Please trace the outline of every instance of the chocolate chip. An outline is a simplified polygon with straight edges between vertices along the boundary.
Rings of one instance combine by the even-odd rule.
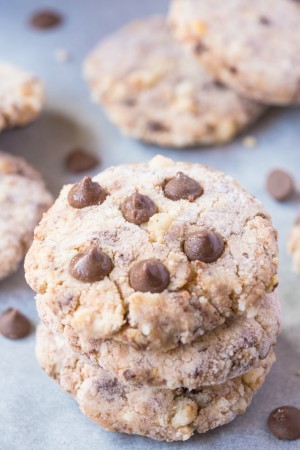
[[[99,160],[96,156],[89,152],[81,148],[74,148],[67,156],[65,162],[68,170],[74,173],[78,173],[93,169],[99,164]]]
[[[155,214],[157,209],[154,203],[148,196],[139,193],[135,193],[128,197],[127,197],[121,206],[121,210],[123,215],[126,220],[137,225],[148,222],[151,216]]]
[[[84,177],[80,182],[75,184],[70,190],[68,196],[68,201],[71,207],[79,209],[94,205],[99,205],[104,202],[108,194],[97,182],[92,181],[91,177]]]
[[[61,15],[56,12],[48,10],[43,10],[45,11],[38,11],[31,16],[30,21],[29,21],[31,26],[38,29],[47,29],[56,27],[62,23],[63,19]]]
[[[130,369],[126,369],[123,373],[123,375],[126,380],[130,380],[136,378],[136,376]]]
[[[262,25],[266,25],[267,26],[271,25],[271,21],[266,17],[265,16],[261,16],[259,19],[259,21]]]
[[[10,339],[20,339],[25,337],[30,334],[31,326],[30,321],[21,313],[17,309],[9,308],[0,316],[0,333],[4,336]]]
[[[294,181],[290,174],[283,170],[279,169],[275,169],[268,175],[266,185],[267,189],[269,193],[275,200],[279,201],[283,201],[289,198],[294,193],[295,189]]]
[[[292,440],[300,439],[300,409],[290,406],[285,406],[274,409],[271,413],[268,418],[268,426],[273,435],[279,439]]]
[[[200,54],[208,50],[207,45],[206,47],[203,43],[199,42],[194,46],[194,51],[196,54]]]
[[[150,131],[157,132],[165,132],[169,131],[169,128],[164,125],[163,123],[156,121],[150,121],[147,123],[147,127]]]
[[[172,200],[176,201],[181,199],[185,199],[191,202],[192,201],[199,197],[203,194],[203,189],[199,183],[193,179],[181,172],[178,172],[175,177],[170,180],[165,184],[164,188],[164,192],[167,197]]]
[[[228,69],[233,75],[234,73],[234,75],[238,73],[238,69],[234,66],[230,66]]]
[[[112,262],[109,256],[100,250],[96,247],[92,247],[81,253],[80,253],[73,257],[69,265],[69,272],[72,277],[80,281],[85,282],[93,282],[100,281],[108,275],[111,271],[113,267]]]
[[[129,278],[130,284],[134,290],[142,292],[160,293],[166,289],[169,284],[170,280],[169,272],[165,266],[157,259],[147,259],[149,260],[144,260],[137,263],[132,267],[129,274]]]
[[[184,251],[188,258],[192,261],[201,261],[205,263],[211,263],[216,261],[222,254],[225,246],[222,237],[217,233],[210,231],[201,231],[192,234],[188,236],[184,243]]]

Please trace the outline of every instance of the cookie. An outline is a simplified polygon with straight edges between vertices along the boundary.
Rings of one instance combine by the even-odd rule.
[[[292,228],[288,240],[288,250],[291,255],[292,255],[293,259],[293,266],[295,271],[299,273],[300,273],[300,217],[299,217]]]
[[[190,344],[182,345],[168,352],[150,351],[142,351],[121,343],[111,340],[101,342],[96,349],[94,341],[89,345],[84,342],[82,347],[79,339],[73,338],[73,331],[69,326],[65,329],[68,342],[77,353],[84,354],[95,367],[101,367],[116,377],[124,384],[128,384],[135,387],[148,386],[172,389],[183,387],[191,390],[201,386],[217,384],[221,384],[259,366],[261,362],[268,354],[280,330],[281,315],[279,302],[275,294],[269,294],[262,302],[260,309],[255,317],[247,319],[228,320],[225,324],[214,330],[205,334]]]
[[[195,58],[183,50],[171,36],[164,16],[156,16],[134,22],[102,41],[87,59],[84,68],[84,74],[90,87],[93,99],[102,105],[111,120],[126,134],[132,137],[162,146],[181,147],[202,144],[214,144],[230,141],[239,132],[258,118],[264,111],[264,107],[254,102],[242,98],[233,91],[216,81],[206,71],[201,69]]]
[[[60,332],[67,324],[83,339],[88,341],[110,339],[126,342],[139,348],[166,350],[176,347],[180,343],[189,343],[204,333],[222,324],[229,316],[254,316],[265,293],[272,292],[277,284],[277,236],[270,219],[260,202],[250,195],[232,178],[201,165],[179,162],[158,156],[147,163],[122,165],[110,168],[93,178],[86,177],[76,185],[64,187],[54,205],[44,217],[36,231],[34,242],[26,257],[26,277],[29,284],[37,293],[37,304],[41,319]]]
[[[33,239],[33,232],[35,227],[52,202],[52,197],[47,191],[43,182],[39,174],[28,164],[22,158],[16,157],[0,152],[0,226],[1,232],[0,255],[0,279],[7,277],[17,269]]]
[[[134,388],[124,385],[118,380],[101,369],[96,369],[85,363],[75,354],[71,355],[69,350],[61,336],[51,334],[46,328],[42,327],[38,331],[36,352],[38,360],[43,369],[67,391],[76,397],[82,412],[88,417],[107,430],[143,435],[154,439],[167,441],[186,440],[196,431],[202,433],[231,421],[238,415],[244,412],[251,402],[253,396],[260,388],[275,359],[273,352],[262,362],[259,367],[241,376],[219,385],[198,388],[191,391],[184,389]]]
[[[27,125],[35,119],[40,114],[44,100],[44,87],[42,83],[38,78],[22,69],[0,61],[0,131],[8,128]]]
[[[300,102],[300,37],[298,32],[300,24],[300,3],[293,0],[251,0],[229,0],[225,2],[221,0],[206,1],[202,0],[173,0],[170,10],[169,19],[175,37],[193,51],[199,62],[217,79],[243,96],[256,101],[268,104],[280,105],[295,104]]]

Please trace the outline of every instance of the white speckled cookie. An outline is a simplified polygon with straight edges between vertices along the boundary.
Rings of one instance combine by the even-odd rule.
[[[122,165],[109,168],[92,179],[87,177],[75,185],[65,186],[55,204],[44,217],[36,231],[33,244],[27,255],[25,264],[27,281],[37,293],[37,304],[42,320],[60,332],[68,324],[80,338],[88,341],[114,339],[142,348],[165,350],[176,347],[180,343],[189,343],[204,333],[222,324],[229,317],[254,316],[265,294],[274,290],[277,284],[277,269],[278,261],[277,236],[270,219],[260,202],[250,195],[232,178],[201,165],[179,162],[158,156],[147,163]]]
[[[0,279],[4,278],[16,271],[20,263],[33,239],[33,232],[35,227],[41,218],[44,211],[46,211],[52,202],[52,197],[47,191],[39,174],[28,164],[21,158],[13,156],[0,152],[0,229],[1,233],[0,252]]]
[[[44,88],[42,82],[33,75],[15,66],[0,61],[0,131],[10,127],[23,126],[33,121],[38,116],[41,111],[44,99]]]
[[[293,258],[293,265],[296,272],[300,273],[300,217],[299,217],[292,228],[292,229],[289,236],[288,243],[288,249]]]
[[[293,0],[209,0],[173,0],[170,11],[169,20],[175,36],[188,47],[192,49],[201,64],[205,66],[214,77],[233,89],[240,94],[251,99],[268,104],[286,105],[300,102],[300,2]]]
[[[167,352],[137,350],[125,344],[111,340],[101,342],[96,349],[93,341],[90,346],[84,341],[81,347],[80,340],[73,337],[74,332],[70,327],[66,328],[67,340],[76,353],[84,354],[95,367],[101,367],[119,379],[122,383],[137,387],[145,386],[159,387],[174,389],[182,387],[192,390],[205,385],[221,384],[259,366],[274,344],[280,329],[281,315],[279,302],[275,294],[269,294],[262,302],[260,309],[255,317],[229,320],[225,324],[214,330],[205,334],[190,344],[181,345],[175,349]]]
[[[244,412],[251,402],[253,396],[260,388],[275,359],[274,353],[271,351],[267,358],[261,362],[260,366],[244,375],[228,381],[221,385],[201,387],[191,391],[184,389],[168,390],[170,389],[148,388],[135,389],[124,385],[118,380],[101,369],[96,369],[85,363],[67,348],[62,337],[53,335],[44,327],[40,327],[37,337],[37,357],[42,368],[66,390],[76,397],[82,412],[89,418],[108,430],[148,436],[154,439],[167,441],[186,440],[196,431],[202,433],[231,421],[238,415]]]
[[[132,23],[104,40],[89,56],[85,64],[84,72],[95,101],[102,104],[111,120],[125,133],[135,138],[163,146],[171,146],[180,147],[201,144],[213,144],[231,140],[240,130],[255,121],[265,108],[256,103],[242,98],[234,92],[214,80],[210,75],[200,68],[195,58],[183,50],[179,44],[171,38],[164,16],[149,18]]]

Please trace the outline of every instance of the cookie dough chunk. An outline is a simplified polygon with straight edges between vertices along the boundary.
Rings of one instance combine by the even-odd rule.
[[[147,163],[122,165],[109,168],[92,179],[86,177],[74,186],[65,186],[55,204],[44,217],[36,231],[34,242],[25,259],[27,283],[37,292],[37,303],[40,315],[47,324],[60,332],[68,325],[87,342],[113,338],[142,348],[165,350],[175,347],[180,343],[189,343],[204,333],[222,324],[229,316],[254,316],[265,293],[272,292],[277,284],[277,236],[270,219],[260,202],[244,191],[238,183],[230,177],[201,165],[179,162],[158,156]]]
[[[47,191],[39,174],[28,164],[21,158],[13,156],[0,152],[0,227],[1,231],[0,254],[0,279],[7,277],[17,269],[33,239],[33,232],[35,227],[52,202],[52,197]]]
[[[19,68],[3,62],[0,62],[0,131],[11,127],[24,126],[31,122],[40,114],[44,99],[44,88],[42,82],[33,75]]]
[[[300,216],[299,216],[292,229],[288,240],[288,249],[293,258],[293,262],[294,270],[298,273],[300,274]]]
[[[268,104],[286,105],[300,102],[300,37],[299,33],[300,21],[300,3],[293,0],[229,0],[225,2],[221,0],[173,0],[170,11],[170,23],[176,38],[190,48],[203,66],[207,68],[214,77],[247,98]]]
[[[90,86],[93,99],[103,105],[110,119],[127,135],[162,146],[180,147],[201,144],[213,144],[229,141],[242,129],[254,121],[264,111],[264,107],[254,102],[244,99],[211,77],[206,71],[201,69],[195,58],[183,50],[179,44],[171,37],[164,17],[154,17],[132,23],[103,41],[86,60],[84,74]]]
[[[102,367],[125,384],[137,387],[145,386],[160,387],[171,389],[183,387],[190,390],[206,385],[220,384],[259,366],[261,362],[269,352],[280,330],[281,316],[279,301],[274,294],[270,294],[263,300],[257,316],[247,319],[230,320],[215,330],[206,333],[191,344],[181,345],[177,348],[168,352],[150,351],[142,351],[121,343],[111,340],[100,343],[96,350],[94,341],[90,346],[83,342],[84,347],[80,346],[80,340],[73,337],[71,328],[67,328],[66,333],[68,342],[77,353],[84,354],[95,367]]]
[[[175,390],[152,388],[131,388],[125,385],[101,369],[96,369],[85,363],[76,354],[71,354],[62,337],[51,333],[43,326],[38,332],[37,341],[37,357],[42,368],[66,390],[76,397],[82,412],[89,418],[108,430],[148,436],[154,439],[170,441],[187,440],[195,431],[202,433],[231,421],[238,415],[244,412],[251,402],[253,396],[260,388],[275,359],[274,353],[270,352],[267,358],[261,362],[260,366],[244,375],[215,386],[201,387],[191,391],[180,389]]]

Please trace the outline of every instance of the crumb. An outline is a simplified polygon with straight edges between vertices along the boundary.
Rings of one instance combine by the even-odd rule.
[[[60,63],[64,63],[70,60],[70,54],[67,50],[62,48],[59,48],[55,50],[54,55],[56,61]]]
[[[247,148],[253,148],[257,146],[257,140],[254,136],[250,136],[250,135],[244,138],[242,142],[243,146]]]

